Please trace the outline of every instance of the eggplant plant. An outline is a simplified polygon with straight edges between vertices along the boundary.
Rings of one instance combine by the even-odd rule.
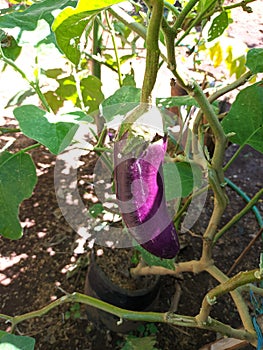
[[[163,0],[145,0],[141,2],[113,0],[86,1],[82,0],[45,0],[22,3],[18,2],[0,12],[0,58],[4,65],[12,67],[28,84],[28,90],[9,98],[8,106],[16,106],[13,112],[20,129],[0,128],[1,135],[19,131],[37,143],[15,153],[3,149],[0,154],[0,234],[9,239],[19,239],[23,233],[19,218],[19,206],[23,200],[30,197],[37,181],[35,165],[28,151],[43,145],[57,157],[84,145],[79,143],[79,131],[88,125],[93,141],[87,151],[94,151],[111,171],[112,179],[111,186],[115,195],[115,211],[122,219],[126,230],[136,241],[142,258],[136,267],[130,270],[133,277],[153,274],[178,276],[185,272],[196,274],[207,272],[219,283],[204,296],[198,315],[188,316],[171,312],[139,312],[123,309],[80,293],[68,294],[36,311],[14,316],[0,314],[0,318],[11,322],[11,334],[0,330],[0,343],[19,344],[29,349],[35,348],[32,338],[14,335],[17,324],[28,319],[41,316],[63,303],[82,303],[110,313],[120,318],[134,321],[159,322],[169,325],[198,328],[217,332],[225,336],[246,341],[258,349],[262,349],[262,330],[256,318],[251,316],[241,290],[262,295],[263,263],[262,255],[253,270],[240,272],[231,278],[218,268],[213,258],[213,250],[221,236],[250,210],[256,211],[261,231],[263,222],[255,206],[263,193],[262,189],[247,201],[247,205],[225,225],[221,225],[222,216],[229,205],[225,187],[230,183],[224,174],[247,143],[262,154],[263,121],[262,100],[263,48],[252,48],[236,59],[230,46],[226,60],[230,72],[235,78],[230,82],[209,82],[209,74],[198,66],[200,57],[210,59],[218,66],[221,39],[231,20],[231,8],[240,7],[249,14],[251,0],[228,4],[215,0],[194,0],[174,2]],[[183,219],[192,200],[209,189],[213,194],[213,210],[204,233],[200,259],[178,262],[173,258],[180,253],[180,233],[183,229]],[[41,34],[34,44],[39,56],[42,50],[52,49],[58,56],[62,54],[68,70],[60,67],[44,68],[37,64],[32,78],[17,64],[26,34],[34,32]],[[242,322],[242,328],[235,328],[211,317],[211,310],[220,297],[230,293]],[[133,67],[127,75],[122,74],[122,63],[133,59],[139,51],[136,45],[141,39],[145,44],[145,70],[141,89],[137,87]],[[181,92],[164,97],[155,87],[158,72],[165,66]],[[102,91],[104,66],[110,67],[118,79],[119,88],[106,98]],[[139,122],[144,115],[154,116],[156,105],[162,120],[162,127],[153,133]],[[238,93],[229,111],[223,114],[219,113],[218,100],[238,88]],[[225,154],[229,141],[240,146],[231,159],[225,164]],[[190,69],[182,68],[181,60],[193,57],[193,66],[198,75],[193,79]],[[179,171],[182,180],[181,198],[173,194],[178,186],[174,180]],[[38,95],[41,107],[25,103],[26,98],[33,94]],[[42,79],[54,79],[58,87],[47,91]],[[167,202],[177,197],[177,209],[171,217]],[[111,40],[115,57],[108,55],[104,37]],[[121,56],[119,45],[126,45],[131,53]],[[76,232],[81,223],[75,218],[81,213],[74,210],[70,220],[77,221]],[[213,148],[209,149],[207,139],[212,139]],[[102,210],[109,210],[102,203]],[[108,157],[108,150],[114,157]],[[15,28],[21,29],[18,35]],[[116,121],[121,116],[121,122]]]

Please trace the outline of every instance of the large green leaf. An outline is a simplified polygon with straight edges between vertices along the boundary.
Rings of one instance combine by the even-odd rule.
[[[250,69],[252,73],[256,74],[257,73],[263,72],[263,48],[252,48],[254,49],[250,49],[247,54],[246,66]]]
[[[79,0],[78,4],[76,8],[68,7],[63,10],[56,18],[52,26],[52,28],[55,33],[57,42],[59,46],[69,60],[73,63],[77,65],[80,59],[80,52],[79,47],[80,38],[90,19],[100,11],[105,8],[122,1],[123,0],[95,0],[91,1],[83,0]]]
[[[71,142],[78,127],[78,120],[81,119],[77,113],[77,115],[71,114],[57,116],[47,112],[33,105],[25,105],[17,108],[14,111],[14,115],[17,120],[22,131],[25,135],[39,142],[47,147],[53,154],[58,154],[64,150]]]
[[[32,31],[37,27],[37,22],[41,19],[45,19],[51,25],[50,21],[53,21],[54,18],[51,14],[51,12],[58,9],[62,9],[63,7],[71,5],[72,6],[76,5],[76,1],[72,0],[46,0],[37,2],[30,6],[24,11],[18,11],[7,14],[0,16],[0,28],[15,28],[19,27],[23,30]]]
[[[222,123],[225,133],[235,133],[235,135],[230,138],[232,142],[236,143],[240,145],[247,144],[259,151],[263,153],[263,87],[262,83],[250,86],[244,89],[238,94],[236,99],[233,104],[227,116],[223,119]]]
[[[35,166],[30,156],[27,154],[21,152],[14,154],[8,152],[0,153],[0,205],[1,209],[0,214],[0,234],[11,239],[19,239],[22,235],[22,229],[18,217],[18,211],[20,203],[25,199],[31,196],[34,187],[37,181]]]
[[[164,178],[166,199],[167,201],[171,200],[175,198],[179,198],[188,196],[193,191],[195,186],[199,187],[201,185],[202,177],[202,173],[199,167],[195,165],[191,165],[186,162],[179,162],[175,163],[165,163],[163,167]]]
[[[135,87],[131,86],[124,86],[119,89],[112,95],[103,101],[102,106],[103,111],[103,115],[107,122],[113,120],[115,116],[120,115],[124,116],[130,111],[136,107],[140,102],[140,98],[141,90]]]
[[[26,336],[19,336],[12,334],[7,333],[1,337],[0,340],[0,350],[34,350],[35,340],[34,338]]]

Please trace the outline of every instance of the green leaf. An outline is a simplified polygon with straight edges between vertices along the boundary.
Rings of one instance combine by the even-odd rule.
[[[248,51],[247,56],[246,65],[251,71],[254,74],[263,72],[263,48],[253,48]]]
[[[35,340],[34,338],[26,336],[19,336],[12,334],[5,333],[7,334],[1,337],[0,338],[0,350],[34,350]]]
[[[198,108],[198,104],[194,98],[190,96],[174,96],[176,97],[160,98],[156,98],[156,103],[158,107],[169,108],[173,107],[174,106],[197,106]]]
[[[47,78],[57,79],[58,77],[59,76],[64,73],[63,69],[59,68],[52,68],[54,69],[42,70],[41,69],[41,73],[45,74]]]
[[[84,105],[89,108],[88,112],[91,113],[99,109],[99,107],[100,103],[104,100],[104,96],[101,90],[102,84],[100,80],[97,77],[89,75],[91,76],[81,79],[80,84],[81,91]]]
[[[75,1],[65,0],[46,0],[37,2],[29,7],[24,11],[18,11],[7,14],[0,16],[0,28],[15,28],[19,27],[23,30],[32,31],[37,27],[37,22],[41,19],[45,19],[49,24],[51,19],[53,22],[53,16],[51,16],[51,12],[55,10],[60,9],[66,6],[70,5],[74,6]]]
[[[141,338],[130,335],[128,336],[127,336],[125,345],[123,346],[121,350],[153,350],[157,349],[153,346],[156,344],[156,338],[155,336],[151,336],[143,337]]]
[[[22,48],[17,43],[13,36],[11,36],[5,35],[5,32],[4,31],[0,29],[1,43],[1,45],[4,56],[14,61],[16,60],[20,53]]]
[[[263,87],[262,82],[248,87],[244,89],[238,94],[236,99],[233,104],[227,116],[223,119],[222,124],[225,133],[235,133],[235,135],[230,138],[232,142],[234,142],[240,145],[247,144],[259,151],[263,153]]]
[[[167,201],[171,200],[175,198],[187,197],[193,190],[195,186],[199,187],[201,185],[202,177],[202,173],[199,167],[193,164],[191,165],[186,162],[179,162],[175,163],[165,163],[163,167],[166,199]]]
[[[56,113],[63,105],[65,100],[71,101],[77,107],[81,108],[81,105],[77,90],[76,83],[74,76],[71,75],[60,79],[57,79],[58,87],[55,91],[48,91],[45,96],[54,113]],[[101,90],[102,84],[100,80],[96,77],[91,75],[80,80],[80,88],[82,96],[83,103],[85,107],[89,107],[88,113],[91,113],[99,109],[99,105],[104,100],[104,96]],[[55,74],[57,72],[52,72]]]
[[[53,154],[58,154],[64,150],[71,142],[78,127],[78,118],[71,114],[57,116],[47,112],[33,105],[23,105],[25,106],[17,107],[14,111],[14,115],[17,120],[22,131],[25,135],[39,142],[47,147]]]
[[[80,38],[84,30],[88,24],[88,21],[92,19],[92,16],[96,15],[100,11],[105,8],[121,1],[122,0],[97,0],[95,1],[79,0],[78,4],[76,8],[68,7],[66,8],[58,15],[53,23],[52,28],[55,33],[58,45],[65,54],[70,61],[76,65],[79,63],[80,57],[80,52],[79,47]]]
[[[96,203],[91,207],[89,208],[89,212],[91,215],[91,216],[95,218],[99,216],[104,210],[104,208],[102,204],[100,203]]]
[[[225,30],[228,26],[229,24],[228,15],[226,11],[224,11],[221,13],[215,18],[214,19],[208,31],[208,42],[209,42],[222,35]]]
[[[152,266],[161,266],[168,269],[173,270],[175,270],[175,258],[171,259],[163,259],[156,256],[152,254],[147,251],[141,246],[137,244],[137,242],[136,241],[135,249],[139,251],[141,254],[143,259],[147,265]]]
[[[0,214],[0,234],[9,239],[19,239],[22,235],[22,229],[18,218],[19,204],[25,199],[30,197],[37,180],[35,166],[29,154],[21,152],[14,154],[8,152],[4,152],[0,154],[0,205],[1,209]]]
[[[141,90],[135,87],[131,86],[124,86],[119,89],[111,96],[106,99],[102,102],[103,115],[107,122],[113,120],[115,116],[120,115],[124,116],[130,111],[136,107],[140,102],[140,98]]]
[[[5,334],[6,336],[7,332],[0,330],[0,340]]]
[[[35,95],[35,91],[31,88],[27,89],[29,90],[22,90],[20,91],[10,98],[10,99],[7,103],[5,107],[6,108],[14,106],[18,106],[21,105],[24,100],[28,97]]]

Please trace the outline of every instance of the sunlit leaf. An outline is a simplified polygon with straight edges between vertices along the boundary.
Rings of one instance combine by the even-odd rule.
[[[228,19],[228,15],[226,11],[222,11],[216,18],[215,17],[208,32],[208,41],[211,41],[223,34],[223,33],[228,26],[229,22]]]
[[[67,7],[58,15],[53,23],[52,28],[55,33],[58,45],[65,54],[69,60],[73,63],[77,65],[80,59],[80,52],[79,48],[80,38],[84,30],[88,24],[88,21],[101,10],[112,5],[117,3],[122,0],[101,0],[93,1],[79,0],[78,4],[76,8]]]
[[[77,3],[72,0],[46,0],[34,3],[23,11],[17,11],[7,14],[0,16],[0,28],[21,28],[22,30],[33,31],[37,26],[37,22],[41,19],[45,19],[50,25],[53,20],[53,15],[52,17],[51,12],[58,9],[62,9],[64,7],[69,5],[73,6]]]
[[[57,154],[67,147],[71,142],[78,127],[76,117],[68,114],[63,116],[64,115],[57,116],[47,112],[33,105],[23,105],[25,106],[17,107],[14,111],[14,115],[17,120],[22,131],[25,135],[39,142],[47,147],[52,153]]]
[[[23,200],[30,197],[37,181],[35,166],[30,156],[30,155],[21,152],[14,154],[8,152],[0,153],[0,205],[1,209],[0,214],[0,234],[7,238],[14,239],[19,239],[22,235],[22,229],[18,217],[19,206]],[[1,337],[0,344],[2,339]]]

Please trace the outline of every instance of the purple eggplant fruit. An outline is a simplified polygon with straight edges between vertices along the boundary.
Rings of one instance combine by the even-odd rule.
[[[175,257],[179,250],[179,243],[177,234],[172,219],[169,215],[166,203],[165,197],[162,166],[167,146],[167,141],[166,137],[162,138],[155,142],[150,143],[144,141],[132,143],[132,138],[128,137],[127,131],[114,146],[114,173],[116,194],[120,211],[124,222],[132,235],[141,246],[148,251],[156,256],[169,259]]]

